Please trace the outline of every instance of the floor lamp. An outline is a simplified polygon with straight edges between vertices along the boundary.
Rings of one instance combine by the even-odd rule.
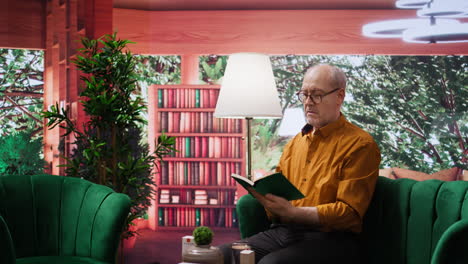
[[[267,55],[255,53],[237,53],[229,56],[219,95],[214,114],[214,117],[221,118],[239,118],[246,119],[247,123],[247,177],[252,180],[252,173],[251,169],[252,163],[251,126],[252,119],[278,118],[282,118],[282,112],[270,60]]]

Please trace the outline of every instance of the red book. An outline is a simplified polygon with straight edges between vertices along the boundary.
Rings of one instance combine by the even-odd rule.
[[[199,137],[200,143],[200,156],[198,157],[205,157],[207,149],[207,145],[205,143],[205,137]]]
[[[174,163],[172,162],[168,162],[168,166],[169,170],[168,168],[169,175],[168,176],[168,180],[167,184],[171,185],[173,184],[174,172]]]
[[[185,92],[184,97],[185,101],[184,104],[184,108],[189,108],[190,106],[189,100],[190,100],[189,90],[188,89],[184,89],[184,94]]]
[[[229,156],[228,147],[228,139],[230,138],[226,137],[222,137],[221,139],[221,143],[222,157],[227,157]]]
[[[167,132],[173,132],[173,114],[174,113],[170,112],[168,114],[168,128]]]
[[[210,129],[214,132],[220,132],[219,127],[219,123],[220,119],[219,118],[211,117],[211,124]]]
[[[216,107],[217,97],[217,93],[216,95],[217,90],[213,89],[210,89],[209,92],[209,97],[210,103],[209,107],[212,108]]]
[[[190,113],[191,117],[190,128],[190,132],[196,132],[196,113],[194,112],[192,112]]]
[[[204,171],[205,185],[212,185],[212,184],[210,180],[210,164],[212,164],[208,162],[204,162]]]
[[[207,113],[203,113],[205,112],[201,113],[200,114],[199,127],[199,131],[200,133],[204,133],[205,131],[205,126],[204,128],[205,120]]]
[[[217,183],[217,163],[215,162],[211,162],[210,181],[212,185],[216,185]]]
[[[214,141],[213,137],[208,137],[208,156],[209,158],[213,158],[214,156]]]
[[[234,154],[235,150],[234,147],[234,143],[235,139],[233,138],[229,138],[228,143],[229,147],[227,148],[229,148],[228,155],[227,157],[231,158],[236,156]]]
[[[191,125],[190,127],[191,123],[191,113],[186,113],[185,126],[185,132],[190,132],[191,130]]]
[[[181,208],[183,207],[179,208],[180,220],[180,224],[178,225],[182,227],[185,226],[185,218],[184,214],[185,208]]]
[[[187,166],[187,173],[188,175],[187,180],[188,180],[187,184],[189,185],[193,185],[193,177],[192,166],[192,162],[188,162],[184,164]]]
[[[175,102],[174,104],[175,98],[175,93],[174,91],[176,90],[172,89],[169,89],[169,95],[168,93],[169,99],[168,97],[169,101],[169,108],[174,108],[175,106]]]
[[[214,149],[214,153],[213,153],[215,158],[221,158],[222,156],[222,152],[221,137],[214,137],[214,145],[215,143]]]
[[[198,132],[196,133],[200,132],[200,124],[201,114],[203,113],[197,112],[199,113],[195,113],[195,127],[194,125],[195,129],[194,132]]]

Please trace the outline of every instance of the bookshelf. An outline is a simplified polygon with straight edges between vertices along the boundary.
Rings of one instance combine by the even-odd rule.
[[[213,116],[220,87],[216,85],[154,85],[149,87],[150,123],[149,139],[153,139],[158,137],[164,130],[167,135],[176,137],[176,148],[178,152],[169,157],[165,157],[160,167],[160,172],[155,176],[157,187],[157,196],[154,203],[156,218],[156,229],[178,229],[183,228],[192,229],[197,226],[204,225],[216,229],[224,229],[237,228],[237,218],[235,210],[236,197],[236,182],[229,176],[233,173],[241,174],[245,171],[244,144],[244,119],[218,119]]]

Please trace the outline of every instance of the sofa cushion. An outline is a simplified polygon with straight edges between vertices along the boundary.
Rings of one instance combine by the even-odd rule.
[[[108,262],[104,262],[89,258],[84,257],[64,256],[38,256],[34,257],[20,258],[16,260],[16,264],[109,264]]]
[[[455,167],[453,168],[447,169],[436,172],[431,174],[427,174],[422,172],[405,169],[399,168],[392,168],[392,175],[393,175],[395,179],[403,178],[407,178],[419,181],[422,181],[431,179],[435,179],[445,181],[454,181],[459,180],[459,169]]]

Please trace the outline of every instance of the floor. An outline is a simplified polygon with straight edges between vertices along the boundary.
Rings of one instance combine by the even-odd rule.
[[[140,235],[137,239],[134,248],[126,252],[124,258],[124,264],[176,264],[181,262],[181,237],[187,235],[191,235],[191,230],[161,231],[153,231],[149,229],[139,230]],[[228,243],[240,239],[240,235],[237,229],[231,230],[214,230],[213,245],[215,246],[221,244]]]

